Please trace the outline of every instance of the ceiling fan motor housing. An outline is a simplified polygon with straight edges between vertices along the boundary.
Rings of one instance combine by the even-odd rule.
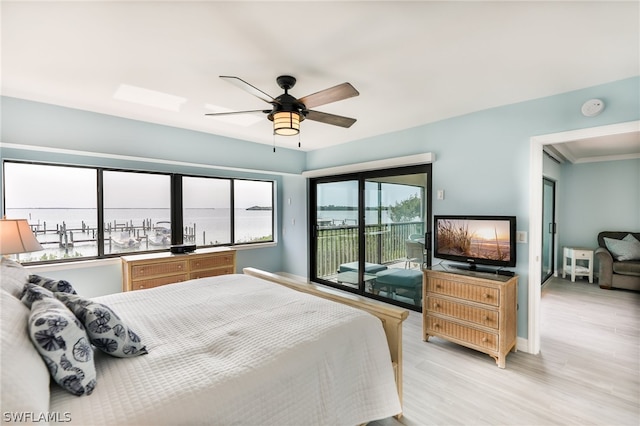
[[[297,100],[296,98],[288,94],[285,88],[285,93],[275,98],[275,102],[273,104],[273,110],[268,114],[268,119],[272,121],[275,114],[279,112],[293,112],[297,113],[300,117],[300,121],[303,121],[307,112],[305,105]]]

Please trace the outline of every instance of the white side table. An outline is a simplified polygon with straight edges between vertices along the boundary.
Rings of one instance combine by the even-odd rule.
[[[562,276],[564,279],[567,273],[571,275],[571,281],[575,282],[575,276],[588,276],[589,283],[593,283],[593,262],[594,252],[592,249],[575,247],[564,247],[563,252],[563,269]],[[582,264],[578,264],[578,261],[584,261]]]

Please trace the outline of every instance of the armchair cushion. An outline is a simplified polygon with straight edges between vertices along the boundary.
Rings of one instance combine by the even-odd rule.
[[[613,272],[618,274],[627,275],[640,276],[640,261],[634,261],[630,262],[615,262],[613,265]]]

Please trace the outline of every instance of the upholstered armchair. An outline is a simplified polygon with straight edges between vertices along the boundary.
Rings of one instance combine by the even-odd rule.
[[[608,231],[598,233],[598,248],[595,253],[599,266],[599,286],[604,289],[619,288],[640,291],[640,255],[637,251],[640,245],[640,233],[628,232],[614,232]],[[636,241],[635,242],[627,235],[631,235]]]

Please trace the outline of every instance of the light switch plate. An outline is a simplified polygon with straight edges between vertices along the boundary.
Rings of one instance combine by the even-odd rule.
[[[525,231],[516,231],[516,242],[519,243],[527,243],[527,232]]]

